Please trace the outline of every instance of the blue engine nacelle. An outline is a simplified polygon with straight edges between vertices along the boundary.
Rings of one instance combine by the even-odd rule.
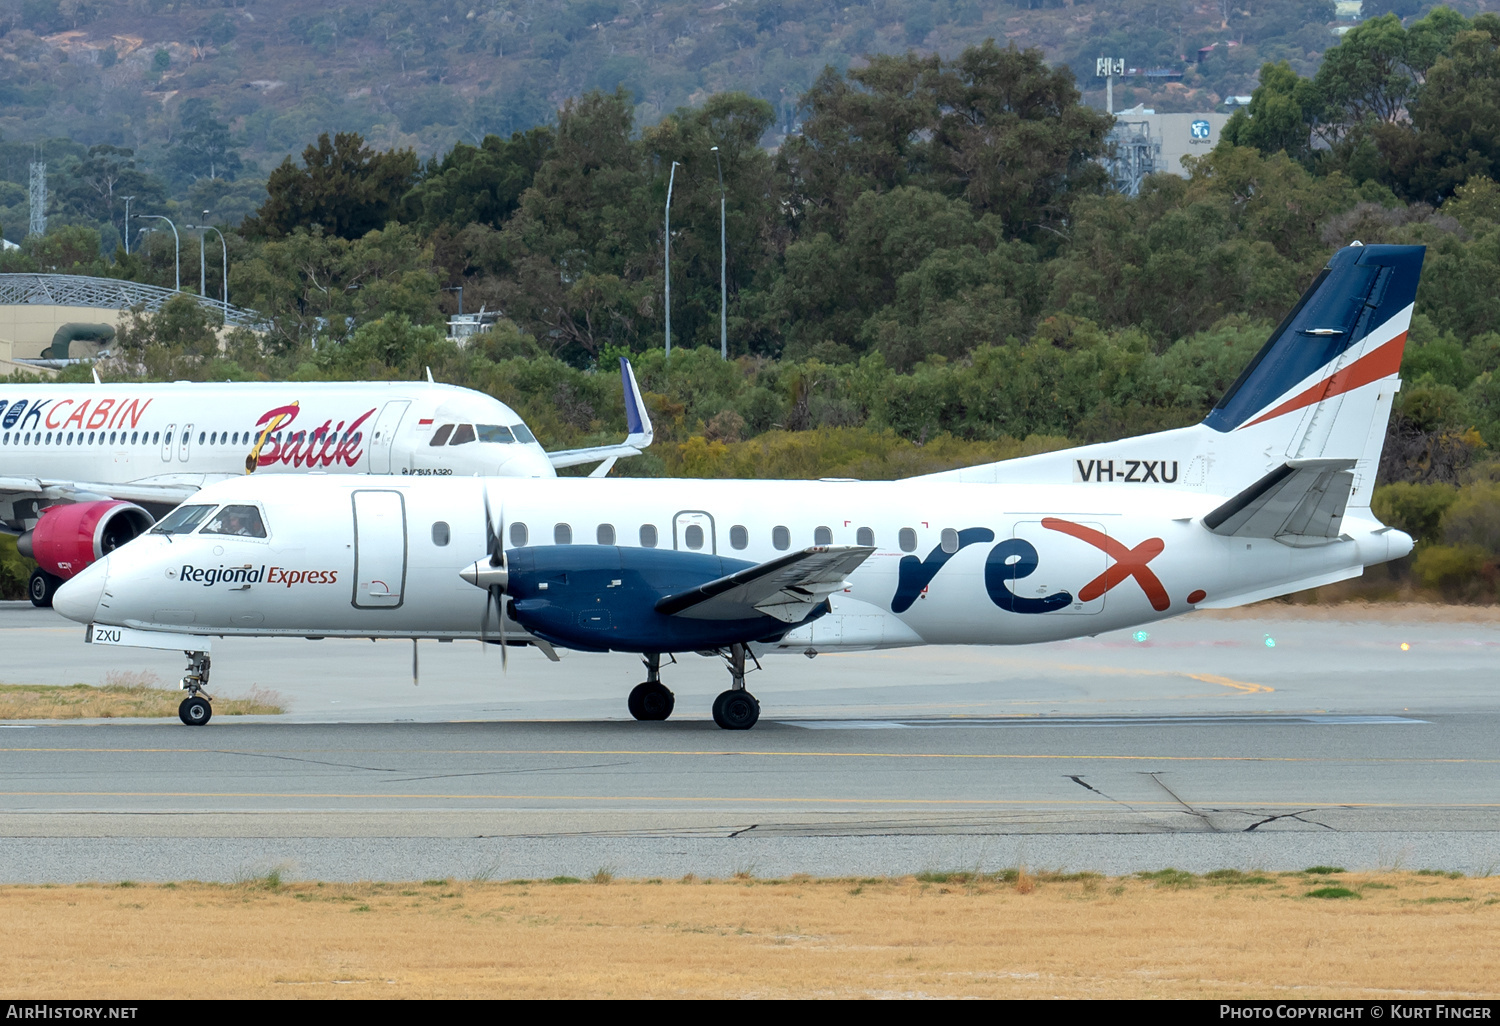
[[[597,545],[529,546],[506,551],[509,578],[505,588],[510,617],[535,636],[556,645],[581,650],[662,653],[710,650],[753,641],[777,641],[787,632],[828,612],[828,603],[822,603],[799,623],[789,623],[761,613],[746,619],[701,619],[657,612],[656,602],[756,565],[750,562],[701,553]]]

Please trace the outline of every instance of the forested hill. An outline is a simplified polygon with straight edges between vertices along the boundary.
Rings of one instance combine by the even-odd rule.
[[[550,121],[565,99],[593,90],[628,89],[641,126],[716,92],[742,91],[774,105],[772,139],[795,125],[797,101],[827,65],[843,70],[864,54],[915,51],[951,56],[990,37],[1037,49],[1085,79],[1099,54],[1122,56],[1130,66],[1182,70],[1182,81],[1136,79],[1117,94],[1125,105],[1143,101],[1163,110],[1209,110],[1230,94],[1249,94],[1262,62],[1284,60],[1307,75],[1334,39],[1335,3],[1326,0],[833,0],[3,0],[0,13],[0,129],[11,142],[62,136],[86,146],[101,143],[134,149],[145,165],[161,174],[192,100],[203,101],[232,131],[240,155],[263,172],[325,131],[358,131],[376,148],[411,148],[423,156]],[[1366,15],[1395,6],[1407,15],[1429,6],[1414,0],[1366,0]],[[1471,15],[1493,0],[1470,0],[1458,8]],[[1198,49],[1222,43],[1200,63]]]

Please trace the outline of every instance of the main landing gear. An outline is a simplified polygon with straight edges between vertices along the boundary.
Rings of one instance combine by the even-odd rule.
[[[628,698],[628,709],[635,719],[645,721],[662,721],[667,719],[675,708],[675,697],[660,681],[660,653],[648,653],[642,658],[647,670],[647,679],[632,690]]]
[[[28,595],[33,605],[39,608],[50,608],[53,604],[53,599],[57,590],[63,582],[63,578],[59,577],[38,568],[31,573],[28,583]]]
[[[208,683],[211,663],[208,653],[199,651],[187,651],[188,665],[186,675],[181,679],[180,688],[188,692],[188,697],[183,700],[179,707],[179,716],[183,723],[190,726],[206,725],[212,717],[211,698],[204,689]]]
[[[724,654],[731,676],[731,688],[720,694],[713,703],[713,717],[719,727],[729,730],[745,730],[755,726],[760,714],[759,702],[745,688],[747,648],[742,644],[734,644]],[[628,709],[636,720],[663,721],[672,714],[675,704],[674,694],[662,684],[660,678],[661,654],[648,652],[642,659],[647,671],[647,679],[632,690],[628,699]]]
[[[745,689],[745,665],[747,652],[744,644],[733,644],[725,657],[731,674],[731,688],[721,693],[713,703],[713,717],[718,726],[727,730],[746,730],[752,728],[758,720],[760,707],[754,696]]]

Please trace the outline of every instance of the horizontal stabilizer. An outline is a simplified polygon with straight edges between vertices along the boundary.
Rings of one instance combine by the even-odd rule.
[[[1356,462],[1352,459],[1310,459],[1290,461],[1269,473],[1237,495],[1205,516],[1202,522],[1214,533],[1226,536],[1277,539],[1291,544],[1310,543],[1337,538],[1341,532],[1344,513],[1354,481],[1352,470]]]
[[[662,598],[654,605],[657,612],[697,619],[724,620],[746,619],[767,614],[788,623],[800,622],[831,594],[845,586],[846,578],[874,552],[873,546],[815,546],[756,565],[680,593]]]

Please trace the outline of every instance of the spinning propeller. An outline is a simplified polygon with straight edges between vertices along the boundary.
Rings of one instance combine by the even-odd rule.
[[[486,545],[489,554],[488,558],[479,560],[459,573],[469,583],[486,590],[487,598],[481,634],[483,642],[489,643],[491,609],[499,612],[499,639],[502,656],[502,668],[508,670],[508,657],[504,610],[501,603],[508,581],[508,570],[503,541],[505,527],[502,508],[497,531],[490,507],[487,488],[484,494]]]

